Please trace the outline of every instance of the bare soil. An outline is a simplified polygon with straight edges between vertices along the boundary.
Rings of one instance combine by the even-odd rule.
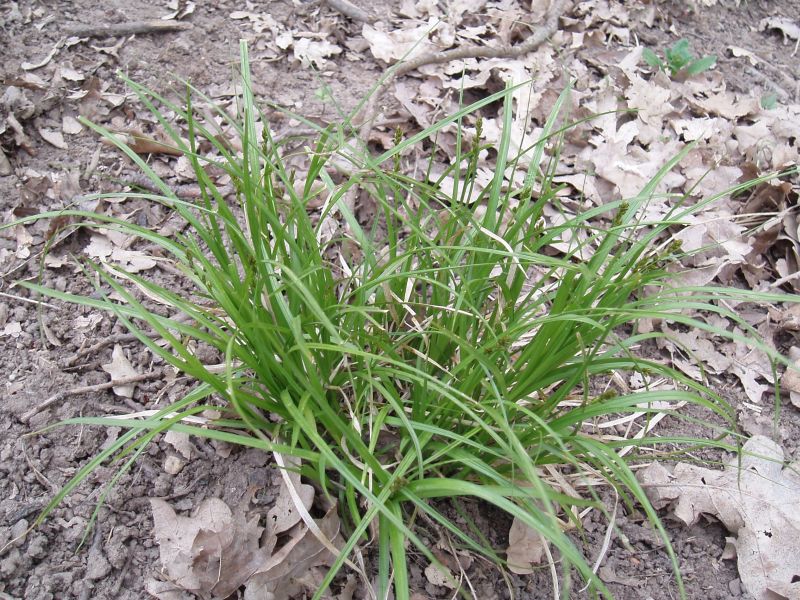
[[[228,18],[241,5],[240,1],[198,2],[195,12],[186,19],[192,29],[123,38],[100,38],[61,48],[51,63],[32,71],[50,82],[56,69],[62,69],[60,84],[38,89],[33,83],[27,88],[34,103],[23,122],[31,144],[13,144],[9,132],[1,140],[13,171],[0,177],[0,210],[6,220],[14,214],[60,208],[71,195],[119,188],[114,179],[130,170],[118,154],[87,131],[69,137],[69,150],[54,147],[35,132],[40,129],[60,129],[63,117],[83,114],[78,91],[102,87],[104,92],[126,93],[115,73],[118,69],[142,84],[165,91],[176,77],[189,79],[200,89],[215,91],[231,82],[237,61],[239,37],[252,39],[255,93],[323,123],[338,116],[320,92],[323,82],[346,111],[352,108],[386,69],[365,50],[357,61],[332,56],[324,72],[316,74],[284,56],[275,58],[246,21]],[[189,383],[180,380],[167,386],[159,379],[139,383],[135,397],[125,405],[110,390],[66,397],[23,422],[22,416],[61,390],[108,381],[100,365],[109,362],[113,343],[72,361],[81,350],[105,341],[119,341],[140,373],[151,370],[151,358],[111,317],[89,322],[90,311],[53,301],[38,307],[24,290],[10,287],[15,280],[38,276],[36,255],[47,231],[39,231],[30,257],[16,257],[17,238],[0,235],[0,248],[9,251],[1,267],[0,330],[11,321],[24,324],[18,335],[0,338],[0,409],[0,548],[23,532],[62,484],[120,432],[76,427],[52,429],[30,438],[24,435],[67,417],[144,409],[162,393],[175,398]],[[207,442],[194,441],[199,456],[174,475],[165,472],[165,462],[176,450],[164,441],[153,445],[109,494],[93,531],[78,549],[100,494],[115,471],[113,465],[99,468],[35,530],[12,543],[0,556],[0,599],[42,600],[58,598],[131,599],[148,597],[144,583],[159,576],[158,548],[154,542],[148,497],[162,497],[187,514],[205,498],[218,497],[235,505],[251,485],[258,489],[254,502],[268,508],[279,484],[269,457],[253,450],[232,449],[229,456]],[[720,71],[731,88],[759,95],[772,90],[787,101],[797,102],[800,62],[779,34],[757,31],[754,25],[767,16],[798,17],[794,0],[723,2],[708,8],[688,2],[630,3],[634,19],[653,17],[652,26],[635,19],[630,30],[651,47],[662,47],[684,35],[705,52],[718,54]],[[70,25],[121,23],[159,18],[167,9],[142,0],[43,2],[23,0],[0,6],[0,77],[7,87],[24,74],[21,64],[39,62],[63,39]],[[619,508],[616,521],[618,529],[600,573],[621,600],[667,600],[678,596],[665,550],[640,513]],[[719,523],[710,518],[691,528],[667,521],[691,598],[710,600],[749,597],[742,591],[734,561],[721,559],[726,533]],[[509,587],[495,570],[476,560],[469,572],[479,598],[542,598],[552,594],[548,570],[527,577],[512,576]],[[323,5],[266,1],[249,3],[249,10],[271,14],[279,23],[301,22],[301,29],[332,19],[342,40],[358,38],[361,27]],[[467,512],[500,550],[507,544],[508,518],[477,504],[467,506]],[[69,292],[92,294],[93,288],[68,267],[44,270],[44,283]],[[789,455],[799,459],[800,419],[796,409],[787,404],[780,415],[780,434]],[[410,578],[420,598],[446,598],[452,593],[425,580],[424,565],[412,557]],[[597,515],[588,518],[582,540],[590,557],[599,554],[606,528]],[[743,69],[727,49],[732,43],[755,50],[762,62]],[[718,390],[736,403],[744,397],[734,378],[717,381]],[[746,426],[754,432],[771,429],[770,408],[766,408],[757,424],[749,417]],[[397,8],[391,1],[375,0],[367,7],[380,15]],[[65,250],[79,251],[88,240],[79,232],[65,242]],[[101,121],[132,110],[127,102],[99,117]],[[134,203],[146,225],[161,217]],[[74,326],[76,316],[88,317],[84,329]],[[99,152],[90,178],[81,178]],[[68,79],[72,70],[84,76],[79,82]],[[50,330],[42,336],[41,322]]]

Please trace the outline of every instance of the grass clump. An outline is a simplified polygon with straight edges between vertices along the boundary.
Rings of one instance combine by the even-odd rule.
[[[300,458],[303,473],[338,503],[347,538],[316,599],[350,555],[377,530],[377,598],[409,599],[407,553],[413,548],[437,562],[415,531],[420,518],[437,523],[466,547],[502,564],[496,549],[477,542],[437,509],[436,499],[478,498],[497,507],[539,532],[553,548],[563,590],[576,575],[603,597],[611,595],[565,532],[575,507],[601,506],[587,480],[608,484],[629,504],[640,504],[666,541],[666,534],[630,467],[637,453],[621,456],[620,447],[723,443],[689,438],[606,439],[590,425],[605,415],[669,412],[681,401],[696,404],[723,426],[714,429],[719,440],[736,425],[733,408],[710,390],[666,366],[634,356],[635,346],[659,334],[636,332],[640,319],[665,319],[731,336],[683,313],[688,308],[710,310],[735,318],[714,302],[719,298],[756,296],[712,288],[673,288],[665,268],[681,251],[666,239],[667,230],[700,206],[685,207],[679,197],[663,222],[643,223],[639,218],[661,179],[683,156],[670,160],[638,196],[566,217],[562,226],[542,227],[545,206],[560,206],[546,144],[557,150],[562,95],[541,137],[510,162],[511,88],[464,108],[377,157],[353,149],[332,129],[324,130],[306,157],[306,175],[300,183],[266,127],[257,135],[258,110],[251,95],[247,54],[243,45],[241,119],[225,118],[243,140],[240,154],[218,140],[217,130],[195,118],[190,95],[184,109],[133,83],[129,84],[193,164],[203,196],[197,203],[182,202],[128,146],[115,141],[162,193],[140,195],[175,210],[190,227],[171,238],[109,216],[62,210],[84,219],[81,226],[117,229],[156,245],[181,269],[194,288],[191,298],[109,264],[88,264],[101,283],[99,298],[79,297],[28,283],[27,287],[52,297],[110,311],[156,355],[199,382],[190,394],[143,420],[83,418],[66,422],[128,427],[127,434],[89,462],[47,507],[45,515],[94,468],[107,459],[122,460],[118,478],[154,437],[168,428]],[[452,193],[442,192],[441,180],[413,180],[398,169],[401,153],[453,123],[459,128],[458,157],[446,175],[454,181]],[[474,189],[480,145],[461,139],[461,121],[467,114],[498,100],[504,103],[505,133],[498,148],[494,180],[479,194]],[[676,386],[614,396],[591,391],[598,377],[635,372],[663,376]],[[368,193],[378,207],[384,235],[360,226],[345,200],[356,189]],[[200,141],[214,145],[222,160],[215,162],[236,184],[236,202],[227,202],[208,174],[209,164],[198,151]],[[206,369],[189,348],[199,341],[224,355],[225,372]],[[531,162],[522,188],[513,189],[503,176],[524,156]],[[343,234],[324,241],[325,217],[338,213],[347,224]],[[223,412],[222,418],[205,428],[185,420],[210,408]],[[582,498],[548,476],[548,467],[564,468]],[[163,116],[169,109],[188,125],[187,143]],[[170,308],[169,316],[157,315],[137,299],[142,294]],[[322,192],[325,201],[319,221],[313,222],[307,206]],[[327,259],[340,244],[357,250]]]

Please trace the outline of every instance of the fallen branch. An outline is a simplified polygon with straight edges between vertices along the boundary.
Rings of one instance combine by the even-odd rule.
[[[494,48],[483,46],[466,46],[442,52],[424,54],[399,66],[393,76],[401,76],[424,65],[433,64],[440,64],[456,60],[461,60],[469,58],[516,58],[535,50],[556,32],[559,19],[567,4],[567,0],[555,0],[551,5],[543,23],[522,43],[515,45],[507,45]]]
[[[166,374],[160,370],[147,373],[121,378],[98,384],[83,386],[61,391],[48,398],[43,402],[28,411],[19,417],[20,421],[27,423],[36,415],[41,412],[62,401],[68,397],[83,394],[109,389],[116,386],[124,385],[162,378]]]
[[[192,28],[192,24],[174,21],[167,21],[153,20],[151,21],[140,21],[107,25],[77,25],[66,28],[66,33],[80,37],[93,37],[97,38],[110,37],[117,37],[140,34],[147,34],[180,31],[186,30]]]
[[[516,45],[508,45],[497,47],[473,46],[466,46],[442,52],[427,53],[396,66],[381,83],[372,95],[362,112],[365,116],[359,131],[359,138],[366,144],[374,120],[377,116],[375,105],[388,87],[397,78],[425,65],[432,64],[440,64],[456,60],[461,60],[469,58],[515,58],[534,51],[553,35],[557,29],[559,19],[569,4],[568,0],[553,0],[542,24],[534,30],[530,36],[523,42]]]

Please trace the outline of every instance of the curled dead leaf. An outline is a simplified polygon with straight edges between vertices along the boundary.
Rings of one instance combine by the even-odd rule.
[[[315,566],[329,566],[332,562],[333,556],[325,549],[308,528],[302,527],[289,542],[267,560],[265,564],[256,571],[246,584],[244,596],[244,600],[261,600],[266,597],[275,600],[287,600],[298,591],[296,585],[292,585],[299,576]],[[334,505],[327,512],[324,517],[316,522],[323,535],[329,540],[338,540],[340,522]]]
[[[180,156],[184,154],[180,149],[174,146],[174,142],[170,140],[158,140],[135,129],[129,129],[118,134],[123,136],[125,142],[132,150],[138,154],[162,154],[174,156]],[[103,143],[112,144],[112,142],[102,139]]]
[[[787,17],[777,16],[762,19],[759,23],[759,31],[765,31],[774,29],[781,32],[786,44],[790,39],[800,42],[800,27],[791,19]]]

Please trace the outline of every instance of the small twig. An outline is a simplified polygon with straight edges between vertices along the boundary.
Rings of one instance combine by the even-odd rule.
[[[80,37],[94,37],[98,38],[127,36],[129,35],[159,33],[186,30],[192,28],[192,24],[174,21],[167,21],[153,20],[151,21],[142,21],[105,25],[77,25],[66,28],[66,33]]]
[[[347,0],[325,0],[325,2],[330,8],[339,12],[353,21],[371,23],[375,22],[378,19]]]
[[[87,348],[80,349],[77,353],[66,359],[62,364],[63,367],[72,367],[80,360],[86,356],[94,354],[107,346],[114,344],[132,342],[138,339],[136,335],[128,333],[116,334],[106,337],[102,340]]]
[[[50,397],[40,404],[21,415],[20,420],[26,423],[37,414],[60,402],[70,396],[84,394],[109,389],[116,386],[127,385],[134,383],[156,379],[164,377],[164,372],[159,370],[147,373],[116,379],[99,384],[78,387],[61,391]]]
[[[100,369],[103,361],[99,360],[92,360],[94,361],[76,363],[70,366],[65,366],[61,368],[65,372],[96,370]]]
[[[361,114],[365,115],[359,133],[359,138],[366,144],[375,119],[378,113],[375,109],[378,100],[393,81],[397,78],[425,65],[432,64],[439,64],[469,58],[516,58],[534,51],[555,33],[558,27],[558,22],[566,7],[569,0],[553,0],[543,23],[522,43],[515,45],[506,45],[498,47],[472,46],[466,46],[442,52],[426,53],[414,59],[401,64],[391,71],[374,92]]]
[[[145,175],[138,173],[133,173],[125,176],[123,183],[129,185],[138,187],[155,193],[161,195],[163,192],[152,180]],[[172,189],[177,197],[185,199],[196,199],[202,197],[202,191],[199,184],[177,184]],[[221,196],[225,197],[235,194],[235,187],[231,184],[226,184],[216,188]]]

